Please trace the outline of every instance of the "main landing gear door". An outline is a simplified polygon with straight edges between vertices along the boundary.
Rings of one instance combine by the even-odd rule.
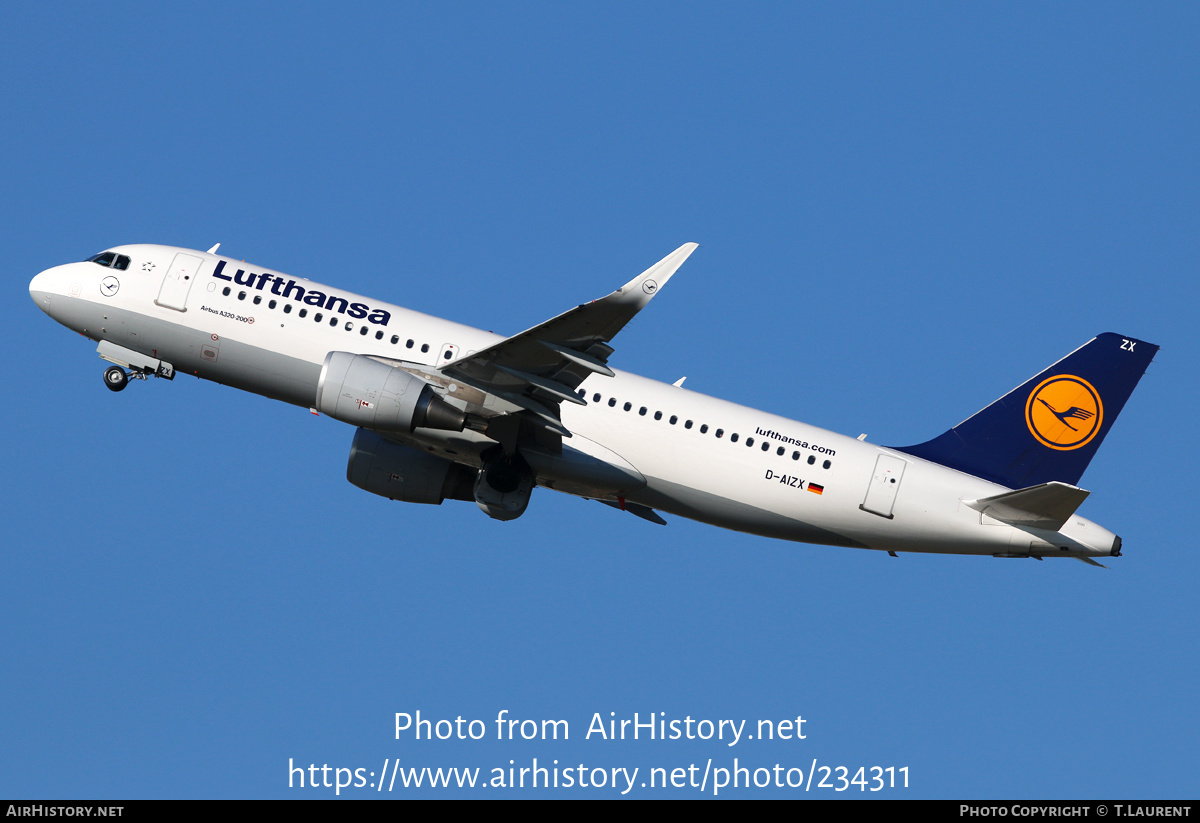
[[[860,509],[891,519],[893,515],[893,507],[907,461],[891,455],[879,454],[864,502],[860,505]]]
[[[174,309],[181,311],[185,311],[186,300],[192,284],[196,279],[203,261],[201,258],[185,253],[177,253],[170,267],[164,276],[158,297],[155,301],[157,305]]]

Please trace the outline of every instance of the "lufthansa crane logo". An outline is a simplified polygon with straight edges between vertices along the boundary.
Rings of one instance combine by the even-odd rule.
[[[1071,375],[1059,375],[1044,380],[1033,390],[1027,401],[1025,415],[1028,428],[1038,441],[1050,448],[1064,451],[1080,448],[1092,440],[1100,429],[1103,421],[1103,406],[1099,394],[1091,384],[1081,378]]]

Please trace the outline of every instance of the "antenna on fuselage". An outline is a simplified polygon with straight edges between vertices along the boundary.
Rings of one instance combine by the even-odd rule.
[[[220,245],[220,241],[209,249],[207,253],[211,254],[215,254],[221,244]]]

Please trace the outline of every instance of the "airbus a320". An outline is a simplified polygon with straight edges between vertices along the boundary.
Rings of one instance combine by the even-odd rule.
[[[119,392],[132,380],[189,374],[314,410],[355,427],[347,469],[349,482],[373,494],[408,503],[440,504],[446,499],[472,501],[489,516],[503,522],[522,516],[538,486],[588,498],[663,525],[662,512],[770,538],[864,549],[1012,557],[1073,557],[1089,562],[1122,554],[1118,535],[1075,513],[1089,493],[1076,485],[1159,348],[1151,343],[1112,333],[1101,334],[974,415],[924,444],[883,447],[634,374],[610,367],[615,336],[663,287],[697,246],[689,242],[606,297],[581,305],[509,338],[219,255],[159,245],[127,245],[39,273],[29,285],[33,300],[49,317],[97,342],[107,387]]]

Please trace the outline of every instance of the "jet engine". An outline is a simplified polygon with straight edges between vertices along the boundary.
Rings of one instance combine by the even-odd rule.
[[[473,483],[473,498],[480,509],[493,519],[507,521],[520,517],[526,509],[536,483],[533,473],[525,460],[518,455],[505,455],[498,446],[481,455],[484,463]]]
[[[457,431],[463,430],[466,419],[465,414],[438,395],[430,384],[408,372],[382,363],[367,356],[335,351],[327,355],[321,372],[316,395],[315,408],[329,417],[361,427],[377,430],[409,433],[420,427]]]
[[[353,440],[347,467],[347,479],[356,486],[371,493],[404,502],[432,504],[441,504],[444,499],[475,500],[473,489],[478,472],[474,469],[434,455],[392,442],[374,432],[359,427]]]

